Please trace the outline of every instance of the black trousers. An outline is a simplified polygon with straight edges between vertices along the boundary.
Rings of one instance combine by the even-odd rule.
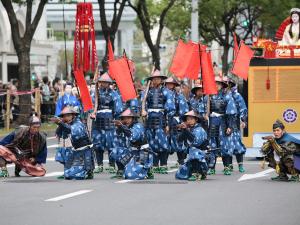
[[[178,158],[177,162],[181,165],[185,164],[184,163],[185,158],[186,160],[187,154],[183,152],[177,152],[177,158]]]
[[[165,152],[159,152],[155,155],[153,157],[153,165],[154,167],[158,167],[159,165],[162,166],[167,166],[167,162],[169,154],[170,153],[163,151]]]
[[[236,154],[236,160],[238,164],[243,164],[243,154]],[[233,158],[231,155],[230,159],[230,163],[228,164],[233,164]]]
[[[96,157],[97,163],[99,166],[102,165],[103,165],[104,153],[104,151],[102,151],[96,150],[95,153],[96,153]],[[109,165],[114,167],[115,165],[115,161],[109,157]],[[111,151],[108,151],[108,156],[110,156]]]

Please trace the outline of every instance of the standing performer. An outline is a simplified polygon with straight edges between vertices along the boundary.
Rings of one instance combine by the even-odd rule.
[[[166,86],[171,92],[175,101],[175,105],[176,109],[175,114],[171,117],[169,117],[170,132],[169,137],[169,141],[172,153],[176,152],[177,154],[177,159],[178,157],[177,163],[174,168],[176,168],[180,165],[184,164],[184,161],[187,155],[187,150],[183,142],[179,143],[178,140],[178,136],[179,136],[181,132],[177,129],[177,125],[181,123],[182,121],[182,117],[187,111],[188,113],[188,105],[186,100],[183,94],[176,90],[176,87],[180,86],[180,85],[177,80],[173,77],[170,77],[164,81]]]
[[[246,127],[247,118],[248,116],[248,112],[247,107],[244,100],[242,96],[237,90],[237,86],[234,80],[231,79],[228,81],[229,89],[234,100],[237,111],[237,114],[234,115],[234,121],[232,129],[233,129],[232,134],[232,138],[234,145],[234,149],[233,153],[236,157],[239,169],[239,172],[243,173],[245,170],[243,166],[243,157],[246,152],[246,148],[242,142],[241,131],[241,127],[242,129]],[[230,166],[229,166],[232,172],[233,169],[232,158],[231,156]]]
[[[183,141],[188,148],[189,153],[187,162],[183,166],[182,164],[176,174],[176,179],[187,179],[191,181],[202,180],[206,179],[206,175],[207,173],[208,167],[204,150],[206,150],[208,144],[207,135],[205,131],[198,122],[200,118],[198,114],[192,110],[185,114],[183,118],[184,122],[179,125],[178,124],[178,128],[182,130],[181,134],[179,136],[179,140]]]
[[[290,135],[285,131],[285,127],[283,123],[278,119],[273,125],[273,132],[274,136],[263,137],[264,140],[267,140],[263,145],[261,149],[262,152],[265,156],[265,160],[269,163],[269,167],[276,169],[278,176],[270,179],[280,181],[288,181],[299,182],[300,162],[299,163],[300,149],[300,140],[297,139]],[[295,155],[297,155],[298,160],[296,163]],[[288,174],[292,175],[289,179]]]
[[[168,141],[167,133],[169,132],[169,126],[168,122],[170,117],[174,115],[175,111],[175,105],[174,98],[171,92],[167,89],[162,86],[162,81],[168,77],[160,74],[161,71],[155,70],[152,74],[148,79],[151,81],[152,85],[149,89],[148,93],[145,91],[146,103],[146,110],[142,108],[142,116],[147,116],[146,125],[146,133],[148,141],[151,149],[158,154],[154,155],[153,170],[154,173],[158,173],[167,174],[167,168],[168,152],[170,148]]]
[[[43,176],[46,172],[42,165],[46,163],[47,154],[47,150],[46,135],[42,132],[39,131],[41,126],[41,122],[39,118],[34,115],[29,119],[29,126],[22,126],[16,129],[16,130],[5,137],[0,141],[0,177],[8,177],[9,175],[6,166],[7,163],[15,163],[15,176],[19,177],[22,169],[24,169],[27,174],[34,176]]]
[[[115,120],[116,129],[117,137],[115,137],[115,148],[113,148],[110,157],[115,160],[118,167],[117,175],[111,178],[120,178],[124,177],[130,179],[143,179],[145,178],[152,179],[154,175],[150,172],[153,162],[153,156],[146,151],[149,147],[146,140],[145,131],[143,125],[136,120],[140,117],[133,111],[128,107],[120,116],[120,120]]]
[[[118,117],[122,111],[122,101],[120,95],[115,91],[110,88],[110,86],[113,82],[107,73],[105,73],[99,77],[98,82],[96,88],[95,104],[94,113],[95,122],[93,123],[93,127],[92,132],[93,142],[96,154],[96,158],[98,166],[95,169],[94,173],[99,173],[103,172],[103,161],[104,151],[108,151],[108,156],[114,146],[115,128],[113,121],[114,119],[118,119]],[[109,172],[111,173],[115,173],[115,163],[109,156]]]
[[[215,78],[216,81],[218,92],[216,95],[211,95],[210,100],[209,130],[209,140],[211,148],[215,149],[220,148],[220,152],[221,154],[224,167],[224,175],[232,175],[229,167],[231,158],[233,153],[234,145],[232,138],[232,128],[234,125],[234,116],[236,113],[236,108],[232,96],[228,93],[226,93],[225,88],[227,88],[227,83],[223,81],[219,76]],[[216,160],[219,154],[216,150],[215,152],[215,156],[210,159],[209,166],[210,170],[208,172],[209,175],[215,174],[215,170]]]
[[[196,84],[191,90],[191,94],[192,94],[189,102],[190,106],[190,110],[194,110],[197,114],[198,113],[201,118],[201,125],[206,132],[208,131],[208,118],[206,114],[207,114],[207,96],[204,95],[203,90],[203,86],[200,82],[200,84]]]
[[[85,125],[83,124],[78,116],[77,117],[78,113],[70,107],[65,107],[59,116],[61,118],[54,118],[53,121],[59,125],[56,131],[57,136],[62,139],[62,147],[58,148],[56,155],[55,160],[63,164],[64,166],[64,179],[92,179],[93,177],[94,161],[92,144],[89,137],[88,132]]]
[[[79,113],[80,103],[77,98],[77,97],[72,94],[72,90],[73,86],[72,83],[66,83],[64,87],[64,95],[60,97],[59,98],[56,104],[56,108],[55,115],[56,116],[60,115],[61,112],[65,107],[70,106],[74,107],[74,109],[76,109]]]

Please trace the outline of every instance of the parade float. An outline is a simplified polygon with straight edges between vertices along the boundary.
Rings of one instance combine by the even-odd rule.
[[[300,138],[300,56],[299,20],[300,14],[300,9],[292,9],[289,17],[285,19],[276,32],[275,41],[264,39],[255,39],[252,47],[255,51],[255,56],[252,58],[249,69],[247,90],[245,96],[248,101],[249,116],[248,117],[248,126],[244,133],[243,141],[248,148],[254,147],[253,151],[249,151],[250,155],[258,157],[259,153],[258,148],[262,146],[263,141],[260,137],[270,134],[272,129],[271,124],[277,119],[282,120],[286,126],[286,130],[294,136]]]

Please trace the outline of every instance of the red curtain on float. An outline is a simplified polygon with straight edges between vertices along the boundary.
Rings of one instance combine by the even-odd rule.
[[[137,94],[134,85],[131,72],[130,70],[130,66],[128,60],[124,55],[123,57],[115,60],[109,61],[108,60],[109,67],[109,71],[113,74],[121,95],[123,101],[127,101],[131,99],[137,98]]]

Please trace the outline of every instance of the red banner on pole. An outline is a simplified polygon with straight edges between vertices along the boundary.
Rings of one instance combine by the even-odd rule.
[[[235,60],[233,66],[232,70],[231,72],[236,75],[244,79],[245,80],[247,80],[248,76],[249,67],[252,56],[253,58],[254,52],[251,48],[246,45],[245,45],[243,41],[241,41],[241,44]]]
[[[91,98],[90,93],[87,86],[86,81],[84,77],[83,71],[81,70],[76,70],[75,72],[74,70],[74,75],[76,82],[77,85],[79,89],[80,93],[81,100],[84,110],[84,112],[88,111],[92,109],[93,109],[92,99]]]
[[[203,85],[204,93],[207,94],[217,94],[217,90],[213,68],[211,57],[211,53],[204,50],[205,51],[201,51],[201,69],[202,73]]]
[[[130,66],[127,58],[123,56],[124,57],[115,60],[109,61],[108,61],[110,73],[114,74],[114,77],[121,94],[122,98],[123,101],[127,101],[131,99],[133,99],[137,97],[137,95],[132,78],[131,72],[130,70]]]

